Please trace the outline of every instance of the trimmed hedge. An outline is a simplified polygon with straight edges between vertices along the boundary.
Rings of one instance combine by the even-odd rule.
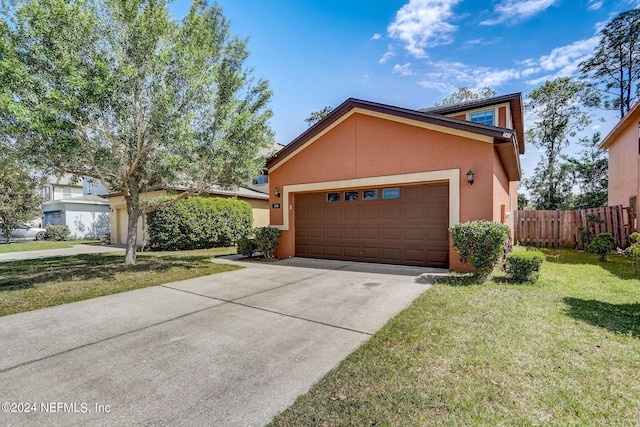
[[[253,212],[250,204],[236,199],[220,198],[191,197],[160,208],[147,214],[147,225],[151,247],[163,250],[180,250],[201,249],[222,246],[228,246],[250,233],[253,221]],[[153,203],[170,200],[170,195],[154,199]]]
[[[499,264],[503,257],[507,246],[507,241],[510,230],[507,226],[496,222],[483,220],[478,220],[457,224],[449,228],[452,237],[453,247],[460,256],[461,262],[465,263],[469,262],[473,267],[475,276],[477,280],[482,281],[486,280],[491,274],[494,268]]]
[[[58,241],[65,241],[69,239],[71,232],[68,226],[65,224],[57,225],[49,224],[45,227],[46,231],[45,239],[49,240]]]
[[[534,282],[538,277],[540,268],[546,258],[542,252],[533,250],[523,252],[522,251],[510,253],[507,256],[505,261],[504,270],[507,274],[507,278],[517,283],[521,283]]]

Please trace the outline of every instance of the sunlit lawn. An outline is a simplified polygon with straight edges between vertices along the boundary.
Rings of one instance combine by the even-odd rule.
[[[212,274],[233,270],[239,268],[232,265],[217,264],[210,261],[216,256],[235,253],[236,247],[176,252],[150,252],[138,254],[136,266],[125,266],[123,253],[88,254],[75,256],[0,263],[0,316],[81,300]]]
[[[0,253],[18,252],[40,250],[69,248],[75,245],[86,244],[98,244],[99,240],[81,240],[59,241],[34,241],[14,242],[6,244],[4,241],[0,242]]]
[[[450,277],[431,288],[298,400],[294,405],[274,420],[273,425],[300,426],[392,425],[405,426],[440,425],[468,426],[591,425],[638,425],[640,418],[640,282],[626,259],[613,255],[607,263],[599,263],[597,255],[561,250],[546,253],[560,253],[559,263],[545,262],[539,279],[534,285],[515,285],[507,282],[502,274],[484,285],[474,285],[465,277]]]

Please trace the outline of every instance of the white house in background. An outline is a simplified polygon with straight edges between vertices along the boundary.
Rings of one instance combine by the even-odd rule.
[[[110,210],[109,201],[98,195],[108,193],[99,181],[89,178],[82,178],[82,181],[74,181],[69,174],[59,178],[51,176],[46,179],[43,184],[43,195],[45,200],[43,204],[42,226],[45,227],[49,224],[56,225],[68,225],[72,238],[85,239],[95,239],[110,231]]]
[[[246,188],[267,194],[269,194],[269,178],[265,170],[265,173],[252,180]],[[281,144],[274,141],[267,150],[264,151],[268,159],[285,147]]]

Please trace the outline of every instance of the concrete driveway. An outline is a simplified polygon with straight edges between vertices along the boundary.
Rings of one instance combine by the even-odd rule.
[[[274,263],[235,262],[247,268],[239,270],[0,318],[0,381],[0,425],[181,425],[258,426],[266,424],[417,297],[428,288],[424,274],[440,270],[312,260],[292,259]]]

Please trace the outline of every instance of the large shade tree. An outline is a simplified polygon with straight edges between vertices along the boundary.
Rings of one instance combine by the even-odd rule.
[[[265,163],[261,154],[273,138],[268,123],[271,113],[268,105],[271,95],[267,81],[252,78],[253,71],[244,65],[248,55],[246,40],[232,35],[221,8],[204,0],[195,0],[182,20],[171,17],[167,0],[14,0],[10,4],[4,1],[3,18],[0,22],[0,137],[5,149],[18,151],[54,170],[99,179],[109,191],[123,193],[129,217],[125,263],[134,263],[138,218],[159,207],[142,201],[140,195],[151,185],[179,185],[188,188],[178,199],[198,194],[214,186],[230,187],[241,184],[258,175]]]
[[[605,95],[603,99],[605,108],[619,111],[620,119],[627,113],[639,95],[638,86],[640,82],[640,8],[621,13],[601,30],[599,44],[591,57],[580,64],[580,71],[582,75],[594,81],[597,87],[601,88]]]
[[[43,199],[38,190],[38,183],[36,178],[24,167],[18,164],[15,159],[8,158],[4,155],[0,157],[0,233],[4,238],[5,243],[11,242],[11,230],[17,228],[24,223],[29,221],[39,216],[41,212]]]

